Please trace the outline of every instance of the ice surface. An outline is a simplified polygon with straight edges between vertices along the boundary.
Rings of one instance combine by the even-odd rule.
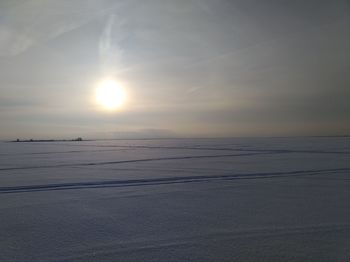
[[[350,138],[273,138],[130,140],[30,143],[0,143],[0,261],[318,261],[350,261]]]

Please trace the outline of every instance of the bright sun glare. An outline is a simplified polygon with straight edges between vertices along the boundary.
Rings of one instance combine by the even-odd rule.
[[[115,81],[112,79],[107,79],[102,81],[98,84],[98,85],[96,89],[95,96],[96,102],[105,109],[111,111],[118,109],[122,106],[125,101],[125,92],[121,86]]]

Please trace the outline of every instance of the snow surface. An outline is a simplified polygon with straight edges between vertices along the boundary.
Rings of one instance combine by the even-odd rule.
[[[0,143],[0,261],[227,261],[350,261],[350,138],[325,138],[260,138],[218,139],[127,140],[31,143]]]

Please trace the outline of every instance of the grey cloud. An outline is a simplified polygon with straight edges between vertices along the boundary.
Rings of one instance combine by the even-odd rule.
[[[350,35],[350,5],[348,1],[312,1],[204,0],[154,0],[112,1],[41,1],[31,0],[1,6],[0,35],[0,56],[9,56],[0,58],[0,100],[7,109],[6,118],[3,112],[0,120],[13,117],[15,109],[34,101],[40,105],[22,113],[18,119],[27,119],[45,126],[54,133],[53,125],[59,125],[69,133],[79,127],[96,132],[108,129],[110,135],[116,130],[141,134],[138,130],[149,129],[171,130],[175,134],[193,134],[201,132],[211,136],[266,132],[285,134],[286,133],[319,132],[321,126],[329,133],[350,133],[349,99]],[[123,83],[131,95],[126,109],[109,115],[93,111],[88,99],[96,81],[107,75],[114,76]]]

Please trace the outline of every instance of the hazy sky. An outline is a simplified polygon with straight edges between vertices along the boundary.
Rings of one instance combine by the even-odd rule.
[[[327,135],[350,134],[350,0],[274,0],[130,0],[126,1],[60,0],[0,0],[0,139],[25,138],[69,138],[79,136],[94,138],[194,136]],[[127,93],[127,99],[124,106],[114,112],[103,111],[96,107],[93,100],[96,83],[107,77],[113,78],[123,86]]]

